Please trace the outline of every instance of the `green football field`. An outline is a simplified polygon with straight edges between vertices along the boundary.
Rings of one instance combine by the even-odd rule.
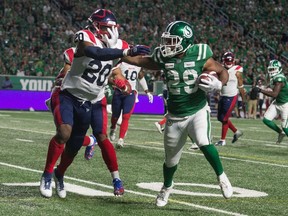
[[[227,146],[217,147],[223,163],[224,168],[234,188],[234,195],[231,199],[227,200],[222,197],[214,172],[200,151],[188,151],[190,143],[188,139],[174,179],[175,183],[174,191],[171,195],[168,203],[165,207],[159,208],[154,204],[156,195],[162,184],[162,167],[164,155],[163,146],[163,136],[157,132],[154,122],[160,120],[163,116],[135,115],[131,117],[125,148],[117,151],[120,174],[125,186],[125,193],[123,197],[114,197],[110,174],[103,161],[98,146],[94,157],[89,162],[84,159],[84,148],[81,149],[75,160],[68,170],[65,177],[65,184],[67,191],[67,199],[59,199],[53,190],[53,198],[48,199],[41,197],[39,191],[39,181],[45,164],[48,142],[55,132],[52,116],[49,112],[30,112],[0,111],[0,215],[7,216],[71,215],[114,216],[127,215],[131,216],[180,215],[230,215],[273,216],[288,215],[288,138],[284,138],[282,145],[276,145],[277,134],[264,125],[261,120],[232,119],[236,126],[245,133],[236,143],[232,144],[232,132],[228,131]],[[221,130],[221,125],[216,119],[212,118],[212,133],[214,142],[219,141]]]

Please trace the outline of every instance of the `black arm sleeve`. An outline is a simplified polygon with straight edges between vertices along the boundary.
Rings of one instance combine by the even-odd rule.
[[[84,52],[87,57],[88,57],[102,61],[106,61],[115,59],[124,57],[123,56],[123,50],[121,49],[107,48],[103,48],[92,46],[88,46],[84,48]]]

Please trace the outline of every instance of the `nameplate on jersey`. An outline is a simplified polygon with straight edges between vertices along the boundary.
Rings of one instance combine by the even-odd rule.
[[[165,66],[166,69],[170,69],[174,68],[175,64],[173,63],[166,63]]]
[[[191,62],[184,62],[184,66],[185,68],[190,67],[195,67],[195,62],[193,61]]]

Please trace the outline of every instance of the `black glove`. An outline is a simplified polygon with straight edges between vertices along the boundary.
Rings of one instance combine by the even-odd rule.
[[[260,93],[262,89],[256,86],[255,88],[254,86],[255,92],[256,90],[259,94]]]
[[[150,51],[150,47],[143,45],[137,45],[129,49],[125,49],[123,53],[125,57],[126,56],[132,56],[143,55],[147,55],[149,54],[151,50]]]

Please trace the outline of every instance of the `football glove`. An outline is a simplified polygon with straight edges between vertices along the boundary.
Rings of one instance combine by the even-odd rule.
[[[257,92],[260,93],[262,89],[263,88],[261,88],[257,86],[255,87],[254,87]]]
[[[115,86],[119,89],[125,94],[129,94],[133,91],[132,90],[131,86],[128,80],[115,79],[114,82]]]
[[[148,91],[147,95],[149,102],[149,103],[153,103],[153,99],[154,99],[152,94],[149,92]]]
[[[199,84],[199,88],[204,91],[207,92],[214,90],[221,90],[222,86],[222,82],[212,75],[208,74],[206,75],[210,78],[209,80],[205,79],[202,79],[201,82],[203,82]]]
[[[119,37],[118,28],[114,26],[111,27],[113,28],[107,28],[108,33],[109,31],[110,37],[109,39],[109,35],[105,34],[103,37],[103,40],[106,44],[108,48],[116,48],[117,42]]]
[[[132,56],[143,55],[147,55],[149,54],[151,50],[150,51],[150,47],[143,45],[137,45],[131,48],[127,49],[126,48],[123,52],[123,55],[126,56],[130,56],[134,57]]]

